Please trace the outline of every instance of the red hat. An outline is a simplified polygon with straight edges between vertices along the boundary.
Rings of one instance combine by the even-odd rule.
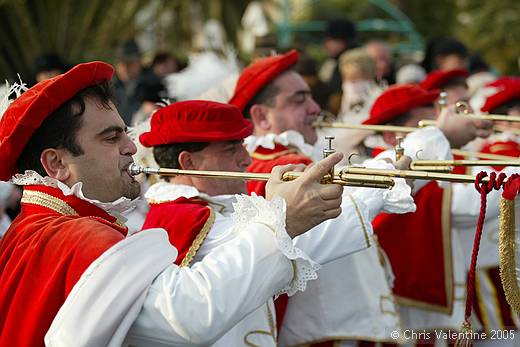
[[[419,85],[426,90],[442,89],[443,86],[452,80],[463,77],[464,79],[468,77],[468,72],[463,69],[455,69],[447,71],[439,70],[430,72],[426,77]]]
[[[383,92],[376,100],[370,111],[370,117],[362,123],[375,125],[386,123],[414,108],[430,104],[436,100],[439,96],[439,90],[427,91],[419,86],[410,84],[405,84],[401,85],[394,85]]]
[[[0,180],[8,180],[17,172],[16,163],[24,148],[33,134],[40,126],[44,120],[63,104],[85,88],[111,79],[114,71],[111,65],[101,62],[91,62],[77,65],[65,73],[39,83],[32,87],[11,103],[0,120],[0,176]]]
[[[160,109],[154,113],[151,119],[151,130],[140,135],[139,140],[146,147],[150,147],[174,143],[195,142],[207,142],[240,140],[252,134],[253,130],[253,125],[250,120],[245,119],[240,111],[236,106],[209,101],[190,100],[178,102]]]
[[[268,84],[283,72],[288,69],[298,61],[298,52],[294,49],[283,55],[276,55],[260,59],[250,65],[243,70],[239,78],[233,95],[229,101],[229,104],[235,105],[243,112],[245,108],[264,86]]]
[[[520,78],[512,77],[502,77],[491,83],[486,86],[490,87],[494,87],[498,90],[496,93],[488,97],[485,102],[481,109],[482,112],[489,112],[498,107],[512,100],[516,99],[520,99]]]

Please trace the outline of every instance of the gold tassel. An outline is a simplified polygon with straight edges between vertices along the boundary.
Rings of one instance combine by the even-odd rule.
[[[473,346],[473,335],[474,333],[470,322],[466,320],[465,320],[462,325],[461,330],[458,334],[458,335],[457,339],[455,343],[455,347],[469,347]]]

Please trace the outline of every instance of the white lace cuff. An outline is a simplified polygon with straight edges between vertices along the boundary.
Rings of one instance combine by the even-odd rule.
[[[290,296],[299,291],[304,291],[308,281],[317,279],[317,271],[321,266],[315,262],[305,253],[300,249],[294,246],[292,240],[286,231],[286,205],[284,200],[278,197],[271,200],[267,200],[252,193],[252,196],[242,195],[236,195],[236,202],[233,204],[235,212],[231,215],[234,221],[234,227],[237,231],[242,230],[245,225],[252,223],[259,223],[267,226],[273,230],[278,248],[293,263],[294,276],[290,283],[284,288],[279,291],[276,295],[286,293]]]

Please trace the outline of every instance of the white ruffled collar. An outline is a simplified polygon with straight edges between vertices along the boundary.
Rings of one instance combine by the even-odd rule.
[[[44,177],[32,170],[28,170],[23,174],[16,174],[11,178],[10,182],[14,184],[23,186],[28,185],[43,185],[60,189],[65,196],[73,195],[98,207],[104,210],[108,213],[122,221],[127,221],[122,215],[134,209],[139,198],[132,200],[126,197],[122,197],[112,202],[103,202],[85,197],[82,191],[82,182],[79,182],[70,187],[63,183],[53,178],[46,176]]]
[[[256,136],[252,135],[246,138],[244,141],[246,148],[249,153],[254,153],[258,147],[263,147],[267,149],[274,149],[276,143],[286,146],[290,145],[295,147],[306,156],[311,156],[313,152],[313,146],[305,143],[303,136],[299,133],[292,130],[288,130],[288,131],[278,134],[269,133],[269,134],[262,136]]]
[[[211,196],[201,192],[193,186],[181,184],[177,184],[168,182],[159,182],[152,185],[145,194],[145,198],[150,202],[154,201],[157,202],[173,201],[181,197],[190,198],[197,197],[207,202],[212,205],[218,206],[224,210],[233,211],[233,203],[236,202],[236,196],[232,194],[228,195],[223,195]]]

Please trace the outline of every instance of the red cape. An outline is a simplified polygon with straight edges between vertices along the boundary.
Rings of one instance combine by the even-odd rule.
[[[190,264],[212,226],[215,218],[214,213],[205,201],[195,198],[189,199],[182,197],[172,201],[168,201],[157,203],[150,203],[150,209],[143,226],[143,229],[156,228],[163,228],[168,232],[170,243],[177,248],[179,253],[175,263],[181,266],[186,266]]]
[[[388,256],[395,276],[393,291],[397,299],[401,304],[450,314],[453,308],[454,290],[451,237],[451,191],[439,187],[436,181],[432,181],[420,190],[414,197],[417,208],[416,213],[394,214],[381,213],[374,220],[372,224],[381,246]]]
[[[274,149],[267,149],[262,147],[258,147],[255,152],[251,154],[252,162],[246,172],[261,173],[270,173],[274,167],[278,165],[297,164],[303,164],[308,165],[312,163],[311,159],[299,153],[296,149],[283,146],[284,145],[276,144]],[[266,181],[248,181],[247,188],[249,193],[255,192],[258,196],[265,196],[265,191]]]
[[[116,218],[108,214],[103,210],[74,196],[64,196],[59,189],[41,186],[25,186],[21,212],[0,242],[0,346],[14,346],[21,347],[44,346],[44,337],[58,311],[74,286],[88,266],[107,250],[126,236],[127,229],[117,222]]]

